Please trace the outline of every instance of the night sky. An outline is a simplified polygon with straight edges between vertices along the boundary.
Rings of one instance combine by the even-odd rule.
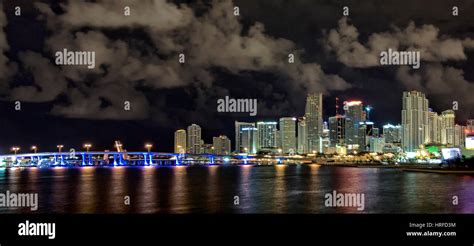
[[[185,1],[169,2],[162,0],[125,1],[115,0],[87,1],[64,1],[59,5],[53,1],[2,0],[0,4],[0,50],[0,152],[5,154],[12,145],[21,146],[23,151],[34,143],[42,151],[54,150],[57,144],[65,144],[65,149],[78,148],[85,142],[91,142],[97,150],[111,149],[115,140],[121,140],[127,150],[141,150],[145,142],[151,142],[161,151],[172,151],[174,131],[193,123],[202,125],[204,142],[211,143],[212,137],[221,134],[229,135],[234,145],[234,121],[278,120],[281,116],[303,116],[306,93],[311,92],[324,93],[324,119],[335,114],[335,96],[341,101],[357,99],[373,107],[370,117],[379,126],[388,123],[400,123],[401,91],[415,89],[425,92],[434,111],[440,112],[452,107],[452,101],[459,101],[456,122],[464,125],[467,118],[473,118],[474,92],[474,1],[468,1],[369,1],[287,1],[277,0],[219,1]],[[407,66],[380,66],[378,62],[380,51],[389,49],[421,51],[421,68],[417,70]],[[54,53],[65,48],[72,50],[90,50],[96,52],[96,69],[88,69],[83,66],[56,66]],[[256,117],[235,113],[217,113],[216,100],[223,97],[259,99],[258,113]],[[342,17],[342,6],[350,6],[350,17]],[[288,53],[296,54],[295,64],[287,64]],[[179,53],[187,55],[185,64],[178,64]],[[123,110],[123,101],[131,101],[131,111]],[[131,16],[123,16],[124,6],[131,6]],[[459,6],[459,16],[452,16],[452,6]],[[15,6],[21,6],[21,16],[14,16]],[[240,16],[233,16],[234,6],[239,6]],[[21,111],[15,111],[15,101],[21,101]]]

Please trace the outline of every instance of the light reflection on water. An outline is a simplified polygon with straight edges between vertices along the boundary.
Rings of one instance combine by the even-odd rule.
[[[405,172],[394,169],[330,167],[311,165],[239,166],[115,167],[51,168],[47,169],[31,168],[0,169],[0,192],[39,193],[39,213],[474,213],[474,176],[464,175],[447,175]],[[363,193],[365,197],[365,211],[359,211],[354,207],[345,207],[329,208],[324,206],[325,194],[335,190],[339,193]],[[28,209],[0,208],[0,213],[11,213],[32,212]],[[459,197],[459,205],[453,205],[453,196]],[[129,199],[130,205],[125,204]]]

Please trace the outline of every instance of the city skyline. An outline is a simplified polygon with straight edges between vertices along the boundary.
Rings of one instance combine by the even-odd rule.
[[[208,139],[202,137],[203,130],[201,126],[193,123],[184,129],[178,129],[174,130],[172,149],[174,153],[179,153],[178,149],[182,148],[184,152],[194,154],[202,153],[202,146],[208,144],[214,148],[215,138],[224,137],[230,141],[229,153],[244,153],[244,147],[239,148],[238,144],[241,138],[241,130],[252,131],[251,135],[246,136],[246,144],[245,149],[254,149],[254,153],[261,148],[273,148],[282,149],[283,153],[289,153],[282,144],[294,147],[291,153],[310,153],[314,151],[307,147],[310,145],[307,135],[308,129],[299,127],[302,118],[306,125],[308,112],[302,116],[280,117],[274,121],[270,120],[264,121],[246,122],[234,121],[234,128],[235,134],[233,139],[220,132]],[[449,146],[460,146],[465,142],[455,137],[466,132],[468,125],[474,119],[468,119],[465,125],[457,124],[455,114],[457,110],[447,109],[439,113],[433,111],[428,106],[429,99],[423,93],[415,91],[405,91],[402,96],[402,105],[407,104],[406,97],[413,94],[421,98],[423,107],[422,113],[425,120],[423,133],[415,139],[408,133],[403,133],[403,122],[377,123],[370,120],[371,129],[377,130],[377,137],[381,133],[383,138],[386,126],[401,126],[401,147],[406,151],[413,151],[414,149],[403,145],[403,135],[416,142],[410,146],[417,146],[421,144],[441,144]],[[351,119],[356,119],[356,127],[367,119],[368,110],[372,111],[372,105],[368,105],[364,108],[363,102],[359,100],[346,101],[342,102],[344,114],[339,114],[339,100],[335,97],[335,115],[326,119],[321,118],[323,123],[328,125],[327,146],[344,145],[350,150],[354,144],[364,145],[359,141],[370,141],[370,139],[361,140],[359,130],[356,129],[355,141],[348,138],[348,130],[354,132]],[[285,131],[281,132],[282,120],[294,122],[294,126],[289,127],[290,132],[286,139],[293,137],[288,144],[284,139]],[[269,139],[262,131],[258,131],[259,124],[263,127],[269,124],[273,126]],[[323,94],[308,94],[307,100],[316,100],[321,102],[318,107],[322,106]],[[433,128],[438,124],[449,125],[448,131],[434,131]],[[22,151],[26,150],[14,144],[10,147],[9,152],[14,148],[20,148],[15,151]],[[37,151],[38,145],[34,143],[31,147],[25,146],[29,149]],[[331,128],[335,123],[337,128],[342,132],[332,132]],[[306,140],[300,140],[300,130],[306,136]],[[317,136],[323,136],[323,124],[321,124],[321,133]],[[403,108],[401,114],[403,120],[405,113]],[[298,142],[305,143],[301,147]],[[247,141],[254,141],[253,145]],[[277,143],[279,139],[284,142]],[[436,133],[439,137],[432,136]],[[317,113],[322,115],[324,111]],[[73,148],[79,146],[67,146]],[[338,118],[337,123],[333,120]],[[302,152],[298,150],[307,149]],[[448,116],[450,120],[446,121]],[[269,130],[264,127],[265,131]]]

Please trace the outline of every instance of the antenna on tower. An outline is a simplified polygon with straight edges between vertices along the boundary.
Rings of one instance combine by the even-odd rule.
[[[337,97],[335,98],[335,102],[336,116],[340,115],[339,114],[338,112],[339,108],[339,98]]]

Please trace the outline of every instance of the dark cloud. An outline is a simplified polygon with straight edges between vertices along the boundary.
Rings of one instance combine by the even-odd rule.
[[[100,119],[142,119],[150,116],[150,107],[163,107],[162,103],[155,106],[142,89],[156,90],[174,88],[195,87],[199,94],[194,96],[194,107],[185,114],[192,119],[199,118],[197,114],[209,117],[215,112],[209,104],[214,102],[208,100],[204,106],[203,102],[204,98],[214,98],[230,94],[223,85],[216,85],[212,70],[218,68],[227,73],[236,74],[249,71],[275,73],[287,78],[289,98],[297,99],[293,95],[314,91],[328,92],[350,88],[349,84],[338,75],[326,74],[318,63],[304,63],[301,58],[302,51],[290,40],[267,35],[263,23],[255,23],[245,30],[237,17],[233,15],[233,3],[229,1],[214,1],[204,14],[197,16],[188,5],[177,5],[161,0],[123,3],[118,1],[103,0],[95,2],[70,1],[61,5],[65,13],[60,15],[55,14],[48,5],[41,3],[36,4],[52,33],[46,40],[46,49],[50,55],[64,49],[96,52],[96,69],[90,70],[83,66],[68,66],[56,68],[45,59],[37,55],[30,54],[35,60],[24,58],[28,63],[27,67],[34,73],[35,85],[15,87],[12,95],[17,99],[32,101],[54,100],[56,95],[62,94],[68,98],[67,102],[54,105],[52,113],[66,117]],[[109,37],[110,30],[141,29],[151,38],[152,43],[135,46],[129,40]],[[126,99],[130,101],[136,111],[129,113],[123,111],[123,103]],[[288,103],[282,102],[273,104],[266,111],[287,108]],[[161,113],[159,118],[160,122],[169,122],[175,113],[170,113],[166,116]],[[131,6],[131,16],[123,16],[124,6]],[[295,64],[289,64],[287,58],[290,53],[295,55]],[[177,57],[185,53],[186,63],[180,64]],[[74,86],[70,87],[62,86],[64,81],[70,81]],[[270,98],[257,98],[262,102]],[[55,88],[44,92],[43,88]],[[144,52],[148,47],[153,52]],[[106,100],[105,107],[101,100]],[[92,29],[84,32],[84,28]],[[264,107],[268,104],[260,103]]]
[[[348,23],[348,19],[344,17],[339,22],[338,28],[330,30],[327,36],[324,40],[328,50],[335,53],[338,60],[347,66],[360,68],[376,66],[380,66],[380,52],[390,49],[401,51],[419,51],[421,60],[431,62],[443,62],[451,60],[467,60],[465,50],[474,48],[474,40],[469,38],[463,39],[451,38],[445,35],[440,37],[438,28],[432,25],[424,25],[417,27],[414,22],[410,22],[406,28],[402,29],[395,27],[390,32],[372,33],[365,44],[361,43],[359,37],[359,33],[356,27]]]

